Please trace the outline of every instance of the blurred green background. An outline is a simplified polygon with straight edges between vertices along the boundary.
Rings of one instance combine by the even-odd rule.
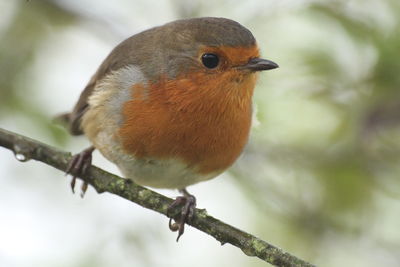
[[[278,63],[279,69],[262,74],[255,95],[259,125],[255,127],[245,153],[229,172],[216,179],[188,188],[198,197],[198,207],[207,209],[209,213],[319,266],[400,266],[400,15],[400,2],[396,0],[339,0],[325,1],[253,0],[245,1],[223,0],[206,1],[106,0],[0,0],[0,126],[76,153],[88,145],[84,137],[72,138],[62,129],[51,122],[54,115],[71,109],[85,84],[108,53],[116,44],[134,33],[175,19],[199,16],[219,16],[234,19],[249,28],[258,40],[263,56]],[[169,233],[167,219],[112,195],[98,195],[91,189],[83,200],[70,193],[69,182],[62,173],[37,162],[18,163],[9,151],[0,148],[0,266],[222,266],[265,266],[264,262],[246,256],[239,250],[229,245],[220,246],[218,242],[190,227],[179,243],[175,243],[175,233]],[[94,163],[118,174],[117,169],[96,153]],[[175,196],[177,192],[162,190],[164,194]]]

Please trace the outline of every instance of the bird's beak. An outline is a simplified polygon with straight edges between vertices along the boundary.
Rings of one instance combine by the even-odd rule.
[[[266,59],[258,58],[253,58],[249,60],[247,64],[239,66],[238,69],[253,71],[261,71],[274,69],[280,67],[274,62]]]

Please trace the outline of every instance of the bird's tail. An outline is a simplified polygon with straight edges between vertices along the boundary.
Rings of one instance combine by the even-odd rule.
[[[83,133],[80,128],[81,127],[77,127],[72,119],[71,113],[63,113],[54,117],[53,122],[62,126],[66,129],[67,129],[70,134],[73,135],[82,135]]]

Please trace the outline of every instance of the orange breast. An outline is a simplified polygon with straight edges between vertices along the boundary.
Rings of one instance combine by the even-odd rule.
[[[123,109],[124,121],[119,133],[123,148],[126,152],[138,158],[147,158],[168,159],[175,158],[183,160],[190,166],[197,167],[200,173],[208,173],[226,169],[235,161],[242,151],[247,141],[251,122],[251,99],[256,80],[256,74],[242,74],[233,69],[227,71],[214,74],[198,72],[185,75],[173,80],[162,79],[158,82],[147,86],[141,85],[135,85],[132,89],[133,98],[124,105]]]

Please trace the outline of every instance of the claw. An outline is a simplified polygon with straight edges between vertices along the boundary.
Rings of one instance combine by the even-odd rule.
[[[79,174],[84,174],[91,165],[92,157],[92,152],[96,149],[92,146],[75,155],[73,157],[69,163],[66,172],[66,174],[72,174],[71,187],[73,193],[75,193],[75,186],[78,173]],[[86,191],[88,187],[88,183],[84,182],[82,185],[81,190],[81,197],[83,198]]]
[[[173,218],[170,218],[169,223],[169,229],[174,232],[178,231],[178,236],[176,241],[178,242],[180,237],[183,235],[184,231],[185,224],[191,221],[194,216],[196,204],[196,198],[192,195],[187,192],[186,189],[184,189],[180,191],[183,192],[184,196],[180,196],[176,198],[174,202],[172,202],[168,209],[167,214],[168,215],[170,210],[175,208],[175,207],[183,205],[182,208],[180,215],[178,219],[174,219],[175,221],[176,222],[172,223]]]
[[[81,198],[84,198],[84,196],[86,192],[88,187],[88,183],[87,182],[83,182],[81,188],[81,195],[80,193]]]
[[[75,189],[76,180],[76,176],[73,176],[70,184],[73,195],[75,192],[74,187]]]

